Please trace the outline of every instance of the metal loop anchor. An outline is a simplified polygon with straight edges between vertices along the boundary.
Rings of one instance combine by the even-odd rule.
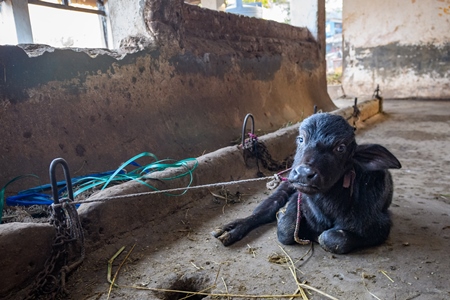
[[[352,117],[357,118],[360,116],[361,112],[358,107],[358,98],[355,97],[354,101],[353,110]]]
[[[252,147],[253,145],[253,140],[255,137],[254,130],[255,124],[253,115],[250,113],[248,113],[244,119],[243,125],[242,128],[242,145],[243,149],[248,149]],[[245,134],[246,129],[248,120],[250,117],[251,121],[251,131],[250,136],[251,138],[247,141],[249,142],[246,141]]]
[[[322,113],[323,112],[322,109],[318,109],[317,105],[314,105],[313,110],[313,114]]]
[[[58,192],[58,187],[55,173],[57,165],[61,164],[63,168],[66,184],[68,194],[68,198],[69,202],[74,201],[73,190],[71,178],[69,168],[67,162],[62,158],[55,158],[51,163],[49,168],[49,172],[52,190],[53,200],[54,201],[53,206],[61,204],[60,203]],[[62,209],[60,208],[55,210],[56,214],[59,220],[62,213]]]
[[[358,129],[357,128],[356,124],[359,119],[361,112],[358,107],[358,98],[355,97],[354,102],[352,115],[351,116],[353,123],[354,130]]]
[[[375,89],[373,94],[373,98],[379,99],[380,101],[381,97],[381,91],[378,83],[376,88],[377,89]]]

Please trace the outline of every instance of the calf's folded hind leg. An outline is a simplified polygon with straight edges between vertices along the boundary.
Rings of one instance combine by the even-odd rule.
[[[390,228],[390,224],[385,224],[385,226],[379,226],[376,231],[370,232],[373,234],[362,237],[352,232],[344,230],[338,229],[330,229],[325,231],[320,235],[318,240],[321,247],[327,251],[338,254],[344,254],[356,249],[359,248],[378,245],[385,241],[389,234]]]
[[[347,253],[358,247],[360,247],[363,243],[362,239],[355,234],[344,230],[331,229],[323,232],[319,237],[319,243],[323,249],[330,252],[338,254],[342,254]]]

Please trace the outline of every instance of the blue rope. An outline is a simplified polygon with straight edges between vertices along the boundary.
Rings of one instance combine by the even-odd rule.
[[[49,191],[52,189],[51,184],[45,184],[36,187],[25,190],[20,191],[14,196],[10,196],[6,198],[6,204],[9,206],[21,206],[44,205],[50,205],[54,202],[51,195],[41,192]],[[90,182],[93,180],[100,179],[105,176],[109,176],[116,171],[109,171],[95,174],[91,174],[87,176],[81,176],[72,178],[72,182],[73,186],[77,185],[83,185],[83,183]],[[60,197],[67,191],[66,181],[62,180],[57,182],[57,186],[62,188],[58,190],[58,194]],[[119,173],[124,175],[125,171],[123,170]],[[24,176],[19,176],[22,178]]]
[[[118,169],[110,171],[82,176],[72,178],[72,184],[74,187],[74,197],[84,192],[100,186],[102,190],[111,185],[133,180],[145,185],[154,190],[159,190],[146,182],[144,177],[156,171],[161,171],[170,168],[175,168],[184,167],[186,171],[176,176],[165,178],[158,178],[161,180],[171,180],[190,175],[190,180],[187,186],[188,187],[192,184],[193,178],[192,173],[198,165],[196,158],[190,158],[177,161],[170,159],[158,160],[154,154],[148,152],[144,152],[131,158],[121,165]],[[51,191],[51,184],[46,184],[18,192],[15,196],[6,197],[6,204],[11,206],[51,205],[53,202],[52,196],[44,192]],[[2,215],[4,200],[4,195],[6,187],[17,180],[29,176],[38,177],[34,175],[23,175],[10,180],[0,191],[0,223]],[[67,189],[65,179],[56,183],[59,188],[58,194],[61,198],[65,194]],[[151,157],[155,161],[146,165],[139,165],[136,160],[143,157]],[[136,168],[128,172],[124,169],[131,166]],[[179,194],[169,194],[167,195],[176,196],[183,195],[186,191]],[[193,167],[188,165],[194,161]]]

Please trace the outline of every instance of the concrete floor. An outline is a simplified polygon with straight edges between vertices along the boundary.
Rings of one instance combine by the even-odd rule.
[[[226,248],[210,235],[210,231],[217,226],[246,215],[269,193],[263,183],[237,186],[228,190],[233,194],[238,190],[242,196],[241,201],[233,202],[208,196],[182,207],[168,219],[156,221],[144,228],[138,229],[104,247],[90,257],[70,279],[71,299],[107,299],[109,285],[106,281],[106,261],[122,246],[126,246],[125,254],[135,245],[129,257],[124,262],[116,281],[123,288],[113,288],[110,297],[117,299],[179,299],[177,294],[150,291],[155,288],[165,288],[185,290],[206,289],[207,293],[235,295],[220,297],[211,295],[204,299],[275,299],[276,295],[291,295],[298,289],[288,263],[283,263],[279,260],[286,257],[283,250],[292,258],[300,281],[320,290],[323,294],[310,290],[306,292],[308,299],[428,299],[448,299],[450,295],[449,278],[450,261],[448,254],[450,243],[450,102],[438,101],[399,101],[387,100],[384,107],[385,113],[360,124],[357,139],[359,143],[380,143],[392,151],[401,161],[403,169],[392,171],[396,188],[391,209],[394,225],[388,241],[381,246],[362,250],[346,255],[333,255],[323,250],[318,246],[281,246],[277,243],[275,225],[271,224],[259,228],[233,246]],[[114,264],[113,273],[124,258],[123,253]]]
[[[69,299],[182,299],[182,295],[154,289],[167,289],[187,291],[201,290],[214,295],[191,297],[191,299],[278,299],[276,295],[292,295],[298,288],[286,259],[290,257],[295,265],[299,281],[317,290],[305,289],[308,299],[450,299],[449,278],[450,260],[447,253],[450,248],[450,126],[450,101],[400,101],[386,100],[384,104],[385,113],[358,124],[357,139],[358,143],[379,143],[385,146],[399,158],[404,168],[392,171],[396,188],[391,209],[394,225],[388,241],[382,245],[345,255],[334,255],[324,251],[318,246],[282,246],[277,242],[275,223],[256,229],[241,241],[227,248],[210,235],[211,230],[234,219],[248,215],[269,193],[263,182],[228,187],[229,195],[241,194],[238,200],[217,198],[211,194],[192,201],[185,201],[180,198],[166,198],[177,209],[163,218],[153,219],[141,227],[113,237],[89,252],[81,267],[70,276],[68,281]],[[120,268],[116,281],[120,287],[112,289],[108,296],[109,285],[106,279],[108,261],[123,245],[126,249],[113,263],[112,276]],[[352,105],[353,100],[338,100],[338,106]],[[9,299],[23,299],[18,294]],[[215,194],[221,191],[212,189]]]

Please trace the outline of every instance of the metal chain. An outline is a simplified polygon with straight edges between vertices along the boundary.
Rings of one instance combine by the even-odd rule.
[[[270,171],[278,171],[286,169],[292,165],[293,161],[292,155],[288,157],[283,160],[284,161],[279,162],[273,159],[269,152],[267,148],[262,142],[258,141],[257,144],[257,150],[256,156],[260,159],[262,164],[264,168]]]
[[[255,136],[252,136],[244,141],[243,153],[244,160],[247,166],[247,160],[251,157],[255,158],[259,176],[261,177],[264,175],[260,171],[258,161],[260,161],[265,169],[271,171],[279,171],[287,168],[292,165],[293,161],[292,156],[286,157],[283,161],[279,162],[273,159],[268,150],[265,144],[261,142]]]
[[[85,257],[84,236],[78,214],[75,205],[70,203],[66,199],[62,201],[62,205],[57,207],[51,206],[51,215],[50,222],[55,228],[56,233],[53,244],[50,257],[46,261],[43,270],[38,274],[34,283],[30,291],[25,299],[29,300],[34,299],[54,299],[60,295],[67,294],[67,290],[65,286],[66,276],[77,267],[81,264]]]

